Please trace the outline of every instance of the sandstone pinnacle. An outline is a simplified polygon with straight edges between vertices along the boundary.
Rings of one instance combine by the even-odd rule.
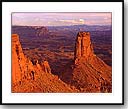
[[[82,57],[85,59],[87,59],[93,55],[93,49],[90,38],[90,32],[79,32],[77,35],[75,46],[75,60],[76,60]]]
[[[90,38],[90,33],[88,32],[79,32],[77,35],[75,46],[75,54],[74,59],[75,57],[75,63],[74,68],[72,72],[72,82],[71,80],[72,85],[73,85],[83,92],[111,92],[112,90],[112,71],[111,67],[106,64],[95,54],[94,53],[92,44]]]

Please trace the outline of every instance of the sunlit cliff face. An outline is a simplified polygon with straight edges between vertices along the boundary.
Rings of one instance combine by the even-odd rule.
[[[79,32],[77,36],[75,48],[75,59],[82,57],[86,58],[84,59],[88,58],[93,55],[93,49],[90,38],[90,33],[88,32]]]

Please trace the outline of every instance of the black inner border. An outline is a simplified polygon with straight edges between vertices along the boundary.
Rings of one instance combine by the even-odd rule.
[[[80,0],[76,2],[121,2],[122,4],[122,103],[3,103],[2,100],[2,72],[3,74],[2,69],[2,65],[1,67],[0,82],[0,90],[1,88],[0,94],[1,98],[0,96],[0,105],[124,105],[124,0],[103,0],[105,1],[101,0],[88,0],[84,1]],[[0,44],[1,56],[1,66],[2,64],[2,2],[17,2],[17,0],[2,0],[0,3],[0,20],[1,18],[0,24],[1,22],[0,26],[1,30],[0,32],[1,36]],[[34,1],[28,0],[18,0],[18,2],[32,2]],[[62,3],[63,2],[75,2],[77,1],[71,0],[61,0]],[[61,1],[52,0],[51,1],[43,0],[43,2],[60,2]],[[41,2],[40,0],[36,0],[36,2]]]

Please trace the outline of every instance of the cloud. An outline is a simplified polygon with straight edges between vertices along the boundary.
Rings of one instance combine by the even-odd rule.
[[[106,24],[111,25],[111,20],[109,19],[110,20],[106,19],[105,19],[103,20],[87,20],[86,23],[88,25],[105,25]]]
[[[80,19],[74,20],[75,19],[71,20],[59,20],[59,22],[69,23],[76,24],[85,24],[85,20],[84,19]]]
[[[61,12],[57,13],[29,13],[25,12],[27,13],[12,13],[12,24],[15,25],[31,25],[48,26],[53,26],[70,25],[78,25],[83,24],[92,25],[109,24],[111,25],[112,16],[111,13],[94,13],[90,12],[92,13],[87,12],[83,13],[85,12],[79,13],[70,13],[72,12],[66,13]]]

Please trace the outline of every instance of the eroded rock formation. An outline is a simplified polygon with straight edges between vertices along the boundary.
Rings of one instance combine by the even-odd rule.
[[[36,36],[40,36],[38,37],[43,36],[47,36],[49,32],[47,28],[45,27],[35,27],[36,31]]]
[[[17,34],[13,34],[12,37],[12,80],[13,84],[19,82],[23,81],[22,80],[27,78],[27,79],[31,78],[31,72],[32,70],[34,73],[33,69],[34,71],[33,65],[30,60],[25,57],[23,53],[21,45],[19,41],[19,36]],[[29,70],[30,72],[28,72]]]
[[[90,39],[90,33],[88,32],[79,32],[77,36],[75,47],[75,60],[80,58],[83,57],[85,58],[83,59],[89,59],[89,56],[90,58],[93,54],[93,49]]]
[[[12,92],[55,92],[64,92],[62,93],[69,92],[89,92],[87,93],[94,92],[92,93],[101,92],[112,92],[112,71],[111,67],[106,64],[98,57],[96,55],[94,52],[92,42],[91,44],[90,33],[88,32],[79,32],[76,39],[75,47],[74,64],[73,61],[68,64],[65,66],[62,74],[61,77],[62,81],[58,76],[52,74],[51,69],[49,64],[46,60],[40,63],[37,60],[33,62],[27,57],[24,54],[19,40],[19,36],[17,34],[13,34],[12,37]]]
[[[59,77],[52,74],[51,71],[50,67],[47,61],[45,61],[40,64],[39,64],[37,59],[37,62],[34,64],[32,63],[29,58],[27,58],[24,54],[19,40],[19,36],[16,34],[12,34],[12,92],[22,92],[20,93],[27,92],[37,92],[35,93],[44,92],[78,92],[78,90],[73,87],[71,87],[59,79]]]
[[[112,90],[112,78],[111,67],[106,64],[98,57],[94,54],[93,47],[91,43],[90,37],[90,33],[88,32],[79,32],[77,36],[75,47],[75,63],[72,75],[72,84],[76,86],[81,92],[111,92]]]

